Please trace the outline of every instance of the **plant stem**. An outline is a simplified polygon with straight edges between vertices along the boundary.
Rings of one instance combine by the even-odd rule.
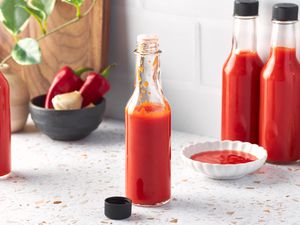
[[[11,58],[11,54],[8,55],[4,58],[0,64],[0,68],[1,67]]]
[[[80,6],[76,6],[76,15],[77,17],[81,17],[81,11],[80,8],[81,10]]]
[[[18,42],[18,38],[17,35],[14,35],[13,38],[14,38],[14,42],[17,43]]]
[[[39,41],[56,32],[76,22],[80,20],[81,19],[77,17],[75,18],[74,18],[63,24],[47,32],[47,33],[42,35],[35,40]]]
[[[87,10],[81,15],[78,18],[77,14],[76,17],[57,27],[51,30],[46,33],[41,35],[40,37],[36,38],[36,41],[40,41],[54,33],[68,26],[77,22],[89,14],[95,5],[95,4],[97,1],[98,0],[93,0],[91,4]],[[0,64],[0,66],[1,66],[7,62],[12,56],[11,53],[3,59]]]
[[[40,27],[40,29],[42,32],[42,34],[46,34],[47,31],[46,30],[43,25],[42,21],[38,20],[37,20]]]
[[[35,40],[39,41],[56,32],[74,23],[75,23],[83,18],[88,15],[93,8],[97,0],[93,0],[92,4],[90,6],[80,17],[76,17],[57,27],[47,32],[46,34],[42,35]]]

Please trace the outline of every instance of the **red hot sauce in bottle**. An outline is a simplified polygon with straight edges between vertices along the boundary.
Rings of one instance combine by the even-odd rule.
[[[158,43],[158,39],[156,35],[139,35],[137,47],[136,51],[137,57],[135,90],[126,107],[125,112],[126,142],[126,196],[131,199],[134,204],[145,206],[161,205],[169,201],[171,196],[171,123],[171,110],[168,102],[164,96],[161,88],[160,75],[160,65],[159,58],[160,52]]]
[[[276,163],[289,163],[300,159],[300,69],[300,65],[296,56],[296,38],[295,31],[298,18],[298,5],[286,3],[284,4],[278,4],[274,5],[273,10],[272,41],[270,56],[262,72],[261,79],[261,92],[260,115],[260,133],[259,137],[260,145],[264,147],[268,153],[268,161]]]
[[[260,74],[263,64],[256,50],[256,18],[258,14],[258,1],[248,1],[241,0],[235,1],[234,14],[234,30],[232,51],[224,65],[223,69],[222,90],[222,129],[221,136],[222,140],[236,140],[253,143],[258,143],[259,105],[259,88]]]

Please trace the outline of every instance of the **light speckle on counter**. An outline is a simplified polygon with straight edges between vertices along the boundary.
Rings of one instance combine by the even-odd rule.
[[[226,181],[212,180],[200,175],[185,167],[180,158],[180,151],[184,146],[201,141],[210,140],[206,138],[179,132],[173,132],[172,137],[172,201],[167,205],[156,208],[145,208],[133,207],[133,214],[129,219],[122,221],[115,221],[107,219],[103,214],[104,198],[115,195],[124,195],[125,156],[124,137],[124,124],[118,121],[106,119],[95,132],[85,139],[77,142],[62,142],[54,141],[37,131],[30,121],[24,132],[12,135],[12,145],[13,173],[6,179],[0,180],[0,225],[7,225],[13,224],[22,225],[63,225],[74,224],[78,225],[117,224],[153,225],[158,224],[200,224],[211,225],[234,224],[238,225],[265,224],[279,224],[300,225],[300,164],[281,166],[267,164],[255,173],[238,180]]]

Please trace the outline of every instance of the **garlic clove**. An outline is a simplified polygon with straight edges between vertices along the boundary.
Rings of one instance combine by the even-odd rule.
[[[95,104],[91,103],[85,107],[83,108],[91,108],[95,107]]]
[[[80,93],[81,92],[75,91],[73,92],[57,95],[52,99],[52,104],[53,102],[54,109],[59,110],[68,110],[81,109],[83,98]]]

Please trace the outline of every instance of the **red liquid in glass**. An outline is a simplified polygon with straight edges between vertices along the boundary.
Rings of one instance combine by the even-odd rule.
[[[221,136],[222,140],[236,140],[253,143],[258,143],[258,129],[259,117],[259,90],[260,74],[263,64],[260,58],[256,52],[243,51],[238,53],[231,53],[223,68],[222,97],[222,131]]]
[[[136,106],[133,112],[129,114],[127,109],[125,113],[126,125],[126,146],[127,150],[126,169],[126,196],[130,198],[134,204],[149,205],[153,205],[165,202],[170,199],[171,179],[170,169],[171,151],[171,145],[170,141],[171,135],[171,115],[169,106],[165,107],[158,104],[150,103],[143,103],[142,105]]]
[[[268,161],[280,163],[286,163],[295,161],[300,159],[300,66],[296,57],[296,49],[277,47],[272,49],[271,55],[267,63],[262,71],[261,81],[260,130],[260,145],[264,147],[268,152]]]
[[[215,151],[210,151],[198,153],[191,156],[191,159],[202,162],[206,163],[217,164],[235,164],[246,163],[251,162],[257,160],[257,157],[249,153],[241,152],[242,151],[228,150],[217,150]]]
[[[0,176],[3,176],[9,174],[11,170],[11,160],[10,143],[11,138],[10,125],[10,115],[9,94],[9,86],[3,74],[0,71]]]

